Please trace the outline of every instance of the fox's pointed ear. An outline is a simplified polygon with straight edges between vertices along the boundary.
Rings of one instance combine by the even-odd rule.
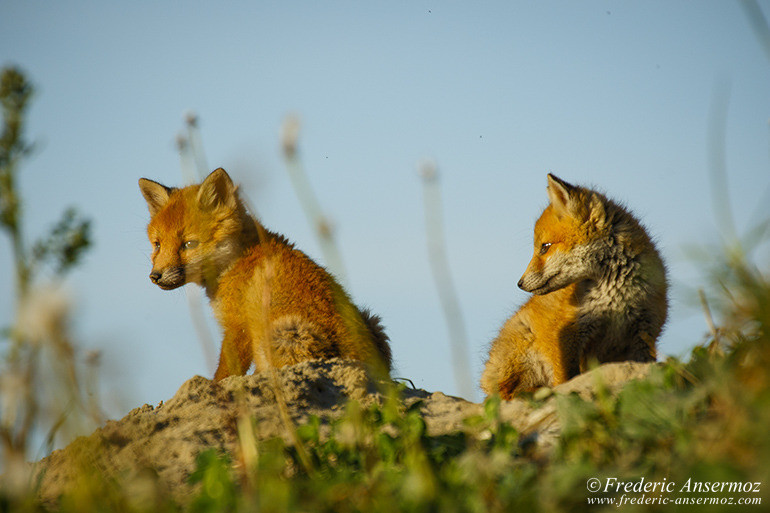
[[[589,204],[588,218],[591,222],[591,226],[595,227],[597,230],[601,231],[608,227],[609,222],[605,211],[604,203],[596,193],[592,193]]]
[[[197,196],[198,202],[202,209],[207,210],[213,209],[221,206],[229,208],[235,208],[237,204],[236,193],[236,187],[227,173],[224,169],[218,168],[207,176],[205,180],[201,183]]]
[[[144,178],[139,178],[139,184],[140,190],[142,194],[147,202],[150,214],[153,216],[168,202],[170,194],[174,189],[170,188],[151,180]]]
[[[571,213],[571,205],[576,188],[568,183],[549,173],[547,176],[548,180],[547,190],[550,202],[557,214],[562,215]]]

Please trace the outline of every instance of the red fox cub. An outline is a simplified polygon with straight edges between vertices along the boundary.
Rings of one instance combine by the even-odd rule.
[[[178,188],[170,188],[145,178],[139,179],[139,187],[148,205],[151,217],[148,227],[148,237],[153,246],[150,280],[164,290],[175,289],[187,283],[196,283],[204,288],[223,331],[222,348],[214,379],[220,380],[228,376],[245,374],[253,362],[258,371],[297,363],[304,360],[340,357],[363,361],[383,372],[390,371],[391,355],[389,343],[378,317],[356,307],[347,294],[331,275],[291,244],[282,236],[266,230],[248,212],[228,174],[221,168],[211,173],[201,184]]]
[[[571,185],[549,173],[547,191],[550,202],[534,226],[534,255],[518,284],[521,289],[534,294],[503,326],[498,336],[492,343],[488,360],[481,378],[481,388],[489,395],[497,393],[506,400],[523,391],[531,391],[542,386],[555,386],[586,370],[590,361],[608,362],[629,360],[643,362],[656,360],[656,340],[667,318],[667,283],[665,267],[652,241],[640,223],[625,209],[596,191]]]

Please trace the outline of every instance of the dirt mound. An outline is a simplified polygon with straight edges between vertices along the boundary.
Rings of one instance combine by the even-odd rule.
[[[77,477],[85,470],[123,479],[150,471],[156,484],[181,499],[190,494],[188,477],[195,468],[196,457],[203,449],[218,448],[235,454],[238,446],[238,419],[245,414],[256,418],[257,438],[288,437],[275,400],[270,373],[226,378],[218,383],[199,376],[186,381],[171,399],[155,407],[148,405],[133,410],[120,421],[110,421],[87,437],[80,437],[64,449],[56,451],[36,464],[36,471],[41,476],[40,497],[46,502],[53,501],[68,488],[77,485]],[[348,400],[355,399],[366,405],[383,399],[379,387],[369,379],[362,365],[349,361],[331,360],[323,362],[306,362],[278,370],[276,374],[293,422],[301,426],[312,414],[327,419],[341,415]],[[620,363],[605,365],[555,388],[552,395],[543,390],[543,401],[514,400],[501,405],[501,416],[545,451],[556,441],[560,430],[554,397],[558,394],[575,392],[589,399],[599,381],[615,391],[629,380],[643,377],[649,372],[650,364]],[[403,395],[405,406],[422,401],[421,410],[430,435],[441,435],[464,429],[463,418],[481,413],[482,405],[438,392],[430,393],[423,390],[406,390]]]

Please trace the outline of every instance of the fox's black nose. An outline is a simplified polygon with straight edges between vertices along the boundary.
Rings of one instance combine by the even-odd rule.
[[[519,288],[523,288],[523,278],[521,278],[518,282],[517,284]]]
[[[157,284],[160,280],[162,276],[162,273],[158,271],[152,271],[149,276],[150,280],[154,283]]]

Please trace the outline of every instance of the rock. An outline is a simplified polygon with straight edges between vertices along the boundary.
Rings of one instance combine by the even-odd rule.
[[[80,437],[64,449],[56,451],[36,464],[36,471],[41,478],[40,497],[45,503],[54,503],[61,494],[76,483],[76,477],[86,469],[117,478],[131,477],[151,469],[159,487],[168,491],[178,500],[182,500],[193,491],[187,480],[195,468],[197,454],[213,447],[237,455],[238,443],[238,419],[245,414],[256,418],[256,436],[260,439],[283,437],[289,442],[276,402],[272,382],[277,379],[294,425],[302,425],[312,414],[326,419],[341,416],[348,399],[356,399],[365,405],[384,399],[375,383],[369,379],[363,366],[351,361],[331,360],[306,362],[269,373],[230,377],[219,382],[196,376],[185,382],[171,399],[155,407],[148,405],[135,409],[120,421],[110,421],[87,437]],[[501,418],[510,423],[526,437],[536,442],[539,449],[547,451],[558,440],[559,426],[555,396],[574,392],[590,400],[598,383],[604,383],[611,392],[616,392],[625,382],[646,376],[651,364],[618,363],[605,365],[554,388],[552,394],[540,392],[537,400],[517,399],[501,404]],[[483,406],[438,392],[430,393],[423,390],[404,390],[403,401],[408,406],[422,400],[421,410],[430,436],[437,436],[464,430],[463,419],[482,413]]]

